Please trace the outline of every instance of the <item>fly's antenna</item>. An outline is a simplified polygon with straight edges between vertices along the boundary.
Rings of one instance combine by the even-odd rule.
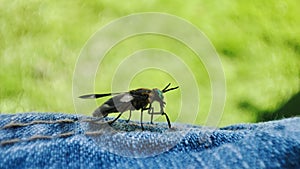
[[[170,82],[162,91],[165,91],[171,84]]]
[[[173,88],[167,89],[161,92],[165,93],[169,91],[174,90],[180,87],[178,86]]]
[[[179,86],[172,88],[168,89],[168,87],[172,84],[170,83],[161,91],[164,93],[165,93],[169,91],[174,90],[178,88],[179,88]]]

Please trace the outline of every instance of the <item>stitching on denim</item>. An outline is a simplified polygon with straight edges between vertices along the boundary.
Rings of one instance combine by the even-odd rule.
[[[23,139],[17,138],[5,140],[0,142],[0,145],[3,146],[20,142],[35,141],[33,140],[44,139],[49,139],[62,138],[69,137],[76,134],[75,133],[74,131],[70,131],[72,132],[68,132],[55,135],[49,136],[51,135],[35,135],[30,137],[26,139]],[[104,133],[103,131],[88,131],[84,133],[84,135],[89,136],[95,136],[100,135]]]
[[[37,124],[48,124],[67,123],[83,122],[87,123],[104,124],[108,123],[106,121],[102,122],[101,119],[97,118],[85,118],[78,120],[68,119],[54,120],[56,121],[50,120],[34,120],[30,122],[26,123],[11,122],[2,127],[1,129],[7,129],[19,127],[24,127]],[[5,140],[0,142],[0,145],[4,146],[5,145],[12,144],[20,142],[32,141],[40,139],[51,139],[60,138],[69,137],[75,134],[74,130],[70,132],[62,133],[61,134],[49,135],[34,135],[28,138],[16,138]],[[84,134],[88,136],[93,136],[103,134],[103,131],[88,131],[84,133]]]
[[[1,129],[6,129],[18,127],[23,127],[38,124],[49,124],[64,123],[68,123],[83,122],[99,124],[104,124],[108,122],[100,122],[101,119],[104,119],[102,118],[86,118],[84,119],[78,120],[68,119],[54,120],[56,121],[50,120],[36,120],[26,123],[11,122],[2,127]]]
[[[71,136],[75,134],[75,132],[73,131],[69,132],[68,132],[55,135],[35,135],[25,139],[16,138],[12,139],[5,140],[0,142],[0,145],[3,146],[10,144],[21,142],[32,141],[40,139],[48,139],[63,138]]]
[[[50,120],[36,120],[26,123],[20,123],[12,122],[7,124],[0,129],[5,129],[17,127],[22,127],[38,124],[48,124],[63,123],[74,123],[75,121],[71,119],[61,119],[63,120],[58,120],[54,121]]]

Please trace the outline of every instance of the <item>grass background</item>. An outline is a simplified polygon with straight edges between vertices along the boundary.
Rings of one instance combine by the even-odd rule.
[[[72,78],[77,58],[86,41],[100,28],[111,21],[120,17],[139,12],[162,12],[172,14],[187,20],[196,26],[205,33],[215,47],[221,59],[225,73],[227,89],[226,103],[220,126],[236,123],[257,121],[260,113],[265,112],[274,112],[300,91],[300,28],[300,13],[298,9],[300,2],[296,0],[286,0],[270,1],[264,0],[240,1],[236,0],[226,1],[158,1],[154,0],[148,1],[86,1],[81,0],[67,1],[40,1],[36,0],[18,1],[0,0],[0,113],[11,113],[32,111],[47,112],[63,112],[74,113],[74,108],[72,94]],[[118,59],[123,57],[138,49],[148,47],[155,47],[169,50],[181,56],[185,61],[193,54],[176,42],[167,38],[142,36],[134,38],[124,42],[112,50],[109,55],[113,55],[116,57],[107,57],[102,64],[118,63]],[[150,71],[136,77],[131,86],[133,88],[142,86],[151,88],[156,85],[163,86],[171,80],[164,74]],[[97,82],[96,91],[109,91],[110,79],[113,68],[107,68],[98,78],[103,83]],[[195,74],[200,90],[203,91],[210,86],[205,70]],[[207,112],[211,97],[209,92],[203,92],[200,105],[202,113]],[[192,70],[202,66],[200,62],[191,62],[190,66]],[[172,104],[178,94],[168,96],[168,105]],[[203,118],[198,116],[196,120],[196,124],[203,124]],[[145,81],[149,77],[156,80],[150,85]],[[172,106],[167,106],[173,112]],[[170,114],[172,120],[175,115]],[[100,99],[99,104],[104,101]]]

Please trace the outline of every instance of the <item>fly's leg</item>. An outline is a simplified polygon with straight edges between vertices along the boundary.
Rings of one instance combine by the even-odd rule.
[[[169,128],[171,128],[171,124],[168,116],[164,111],[164,109],[163,109],[165,104],[167,104],[165,102],[161,102],[160,105],[161,111],[160,109],[161,115],[165,115],[168,125]]]
[[[130,121],[132,112],[131,113],[131,109],[129,112],[129,116],[127,120],[126,119],[126,123],[128,123]]]
[[[150,123],[153,124],[153,117],[154,113],[153,115],[154,107],[153,109],[152,104],[151,105],[150,103],[149,108],[147,108],[148,110],[148,114],[152,115],[151,116],[151,120]]]
[[[171,128],[171,124],[168,116],[165,112],[162,112],[162,115],[165,115],[166,119],[168,123],[169,128]]]
[[[113,124],[119,117],[120,119],[121,114],[122,116],[122,111],[114,120],[108,122],[109,125]]]
[[[143,109],[141,109],[141,116],[140,121],[142,130],[144,130],[143,123],[142,124],[143,116]]]
[[[150,113],[150,109],[152,111],[151,114],[151,119],[150,123],[153,124],[153,119],[154,113],[153,115],[154,109],[152,106],[149,110]]]
[[[154,112],[154,108],[153,107],[149,107],[148,114],[151,114],[151,124],[153,124],[152,119],[153,121],[153,115],[159,114],[160,115],[164,115],[166,118],[168,125],[169,128],[171,128],[171,124],[168,116],[164,111],[162,107],[161,106],[161,111],[159,112]]]
[[[150,105],[148,109],[147,107],[148,111],[148,115],[149,113],[151,115],[151,119],[150,123],[153,124],[153,116],[156,115],[162,115],[162,113],[160,112],[154,112],[154,109],[150,103]]]
[[[152,116],[156,114],[163,115],[165,116],[168,124],[168,127],[171,128],[171,124],[168,116],[165,112],[152,112],[151,114]],[[152,119],[151,118],[151,120],[152,120]]]

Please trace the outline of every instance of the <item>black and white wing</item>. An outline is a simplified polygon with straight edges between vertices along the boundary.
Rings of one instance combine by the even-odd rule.
[[[101,117],[100,116],[106,117],[108,114],[113,113],[120,112],[124,112],[128,110],[134,110],[133,105],[132,107],[131,101],[133,100],[133,96],[129,95],[131,94],[127,92],[116,95],[105,102],[98,108],[94,111],[93,116]]]
[[[119,93],[106,93],[104,94],[90,94],[79,96],[79,98],[86,99],[95,99],[108,96],[116,95],[117,94],[121,94]]]

